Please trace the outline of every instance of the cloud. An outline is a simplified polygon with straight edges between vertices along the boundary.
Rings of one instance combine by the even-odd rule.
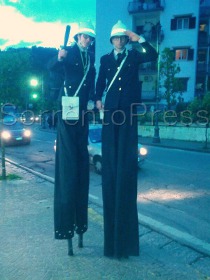
[[[19,0],[9,0],[9,2],[14,3],[19,3],[21,1]]]
[[[3,50],[10,46],[20,45],[23,46],[23,42],[25,42],[26,46],[33,46],[35,42],[40,42],[37,46],[49,47],[53,47],[58,48],[63,42],[63,38],[65,30],[65,24],[59,21],[55,22],[36,22],[31,18],[25,17],[12,6],[0,6],[0,16],[1,20],[0,31],[1,49]],[[77,26],[76,22],[71,24],[72,30],[72,36],[76,33]]]

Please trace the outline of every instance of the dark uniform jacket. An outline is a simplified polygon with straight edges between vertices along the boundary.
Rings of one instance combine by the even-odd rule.
[[[142,45],[146,52],[141,53],[136,50],[130,50],[120,72],[108,91],[105,101],[104,123],[102,133],[102,182],[103,204],[104,230],[104,255],[110,257],[127,257],[131,255],[135,256],[139,255],[139,244],[138,221],[136,200],[137,194],[137,118],[131,118],[131,104],[140,102],[139,64],[157,59],[157,54],[154,48],[145,41]],[[101,100],[104,90],[108,87],[117,71],[118,63],[114,56],[114,51],[106,55],[102,56],[96,87],[96,101]],[[116,113],[119,109],[125,113]]]
[[[106,110],[118,108],[124,108],[129,106],[133,103],[140,103],[140,84],[138,74],[138,70],[139,64],[144,63],[149,61],[153,61],[157,59],[157,53],[153,47],[147,42],[141,44],[145,51],[146,52],[140,52],[136,50],[128,50],[128,55],[124,64],[120,72],[116,78],[114,82],[108,91],[106,98],[105,107]],[[101,57],[99,73],[96,85],[96,101],[101,100],[103,95],[104,91],[108,86],[112,80],[117,70],[118,65],[114,56],[114,49],[112,52]]]
[[[65,49],[68,51],[67,57],[61,62],[57,60],[57,57],[55,57],[50,61],[48,66],[49,70],[53,73],[53,81],[51,81],[51,87],[55,89],[55,90],[59,88],[63,89],[64,82],[65,80],[65,85],[69,96],[73,96],[77,90],[82,79],[84,75],[84,67],[82,62],[80,50],[77,44],[75,44]],[[90,68],[86,77],[83,83],[78,95],[80,99],[80,109],[86,109],[88,100],[92,99],[92,96],[94,93],[95,69],[94,64],[94,56],[92,52],[88,52],[88,58],[90,61]],[[58,97],[60,101],[62,95],[64,95],[64,91],[61,89]],[[86,65],[87,67],[87,62]]]
[[[77,234],[83,234],[88,229],[88,218],[87,218],[89,183],[89,157],[87,148],[88,140],[88,120],[87,115],[72,123],[62,120],[61,112],[58,112],[58,116],[55,169],[55,182],[54,205],[54,230],[56,239],[69,239],[73,237],[75,230]],[[54,75],[55,85],[61,87],[60,92],[57,97],[61,102],[61,97],[65,94],[63,89],[64,81],[67,90],[68,96],[73,96],[77,90],[84,76],[84,69],[81,51],[76,43],[72,46],[67,48],[68,53],[64,61],[59,62],[56,57],[51,60],[49,64],[49,69]],[[87,110],[87,103],[90,98],[90,93],[94,88],[95,69],[94,66],[94,57],[91,53],[87,53],[90,60],[90,68],[78,94],[80,103],[80,117],[82,110]]]

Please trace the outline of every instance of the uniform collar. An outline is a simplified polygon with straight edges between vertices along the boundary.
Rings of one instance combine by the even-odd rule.
[[[80,51],[83,52],[87,52],[87,49],[82,48],[77,42],[77,45]]]
[[[121,53],[121,54],[125,52],[126,50],[126,48],[124,48],[121,52],[117,52],[114,48],[114,55],[117,56],[117,54]]]

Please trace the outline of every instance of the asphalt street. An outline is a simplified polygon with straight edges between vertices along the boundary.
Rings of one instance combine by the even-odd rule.
[[[89,228],[84,237],[84,248],[77,248],[77,236],[74,237],[74,256],[70,258],[67,254],[67,245],[66,241],[55,240],[53,232],[53,178],[48,178],[37,173],[32,173],[19,167],[6,162],[7,173],[20,175],[21,179],[14,180],[0,181],[0,244],[1,248],[0,253],[0,279],[3,280],[72,280],[89,279],[94,280],[107,279],[111,280],[130,279],[160,280],[180,279],[187,280],[200,279],[204,280],[210,279],[210,256],[201,250],[196,250],[181,241],[177,241],[157,229],[143,223],[139,222],[140,237],[140,256],[122,260],[110,259],[103,256],[103,212],[102,205],[96,205],[90,198],[89,207]]]

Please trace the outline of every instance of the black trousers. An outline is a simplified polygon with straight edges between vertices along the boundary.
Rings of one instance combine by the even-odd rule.
[[[105,113],[104,123],[102,133],[102,183],[103,197],[104,219],[104,255],[109,256],[120,257],[132,255],[135,256],[139,255],[139,239],[138,226],[137,203],[137,165],[138,157],[137,153],[138,145],[137,122],[137,118],[131,118],[130,110],[127,109],[122,111],[110,110]]]
[[[58,115],[56,152],[55,173],[54,209],[54,217],[55,239],[69,239],[73,237],[75,231],[79,234],[84,233],[88,227],[88,221],[87,217],[88,205],[89,179],[89,157],[87,148],[88,140],[88,121],[83,122],[79,121],[79,122],[72,121],[67,124],[66,122],[61,119],[61,114]]]

